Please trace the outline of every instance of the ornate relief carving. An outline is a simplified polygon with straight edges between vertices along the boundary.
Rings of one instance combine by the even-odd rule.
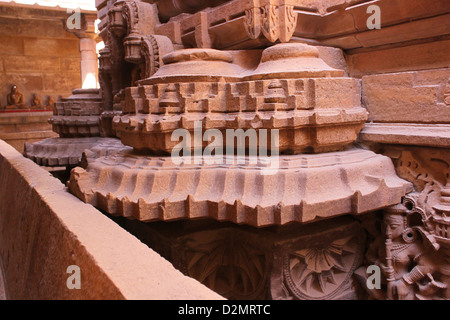
[[[450,278],[450,239],[448,231],[450,210],[449,192],[450,188],[449,178],[450,154],[447,150],[416,148],[392,148],[387,150],[395,160],[398,174],[402,177],[413,182],[416,191],[405,197],[402,204],[386,209],[383,218],[383,228],[379,233],[366,255],[368,263],[380,266],[384,276],[382,289],[367,290],[370,296],[377,299],[424,300],[449,298]],[[357,271],[363,287],[367,289],[365,285],[365,268]]]
[[[261,10],[258,6],[258,8],[254,8],[246,10],[245,12],[246,18],[244,21],[244,25],[247,32],[247,33],[251,39],[258,39],[261,33],[261,23],[262,19],[261,14]]]
[[[283,5],[269,4],[262,7],[256,7],[251,9],[245,10],[245,16],[244,25],[248,35],[252,39],[258,39],[262,32],[268,40],[272,42],[279,40],[282,42],[289,42],[293,35],[297,22],[297,15],[294,10],[294,6],[288,5]]]
[[[349,281],[354,271],[361,261],[362,253],[362,247],[358,238],[354,236],[336,240],[330,244],[320,247],[314,247],[296,251],[285,256],[284,269],[284,275],[287,288],[296,298],[305,300],[316,299],[331,299],[339,293],[343,284]]]
[[[355,270],[361,264],[364,252],[364,235],[361,228],[357,222],[348,221],[347,223],[332,224],[328,225],[322,224],[321,235],[311,232],[306,236],[300,237],[284,244],[275,251],[274,268],[272,275],[271,295],[273,299],[289,299],[312,300],[335,299],[356,299],[357,290],[352,277]]]
[[[280,14],[280,41],[283,42],[289,42],[293,35],[296,27],[297,26],[298,14],[294,12],[294,7],[289,5],[283,5],[285,6],[281,6],[279,10]]]
[[[258,247],[248,241],[247,237],[242,237],[231,229],[214,232],[204,232],[204,234],[197,234],[177,241],[180,243],[175,250],[180,253],[176,255],[174,262],[175,266],[179,266],[181,271],[203,283],[216,292],[230,299],[257,299],[266,298],[266,287],[269,276],[272,255],[269,250],[266,250],[262,247]]]
[[[262,8],[262,22],[261,24],[262,28],[262,32],[269,41],[274,42],[279,38],[280,34],[280,29],[279,10],[278,6],[270,4]]]

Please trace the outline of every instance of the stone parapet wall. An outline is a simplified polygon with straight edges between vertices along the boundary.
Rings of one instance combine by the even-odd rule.
[[[7,298],[16,300],[31,299],[151,299],[165,300],[222,299],[219,295],[211,291],[196,281],[184,276],[169,263],[91,206],[83,203],[68,193],[63,185],[55,178],[30,160],[24,158],[16,151],[4,142],[0,141],[0,213],[0,258],[4,270]],[[81,289],[68,290],[67,279],[71,276],[67,272],[67,268],[73,265],[79,266],[81,274]]]

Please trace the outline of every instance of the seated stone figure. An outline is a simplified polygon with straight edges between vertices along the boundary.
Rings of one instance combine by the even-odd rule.
[[[4,109],[23,109],[24,107],[24,99],[23,95],[18,89],[16,85],[12,85],[11,91],[7,96],[7,105]]]
[[[46,109],[49,110],[54,110],[55,106],[55,102],[53,98],[54,97],[49,96],[46,104]]]
[[[40,109],[42,108],[42,104],[40,99],[38,95],[34,93],[33,98],[31,102],[31,105],[32,109]]]

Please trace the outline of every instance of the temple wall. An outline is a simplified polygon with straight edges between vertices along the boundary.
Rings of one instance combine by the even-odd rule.
[[[4,107],[7,103],[6,98],[12,85],[16,84],[23,95],[25,104],[29,105],[33,94],[38,94],[44,105],[49,95],[56,101],[59,96],[69,96],[72,90],[81,87],[79,38],[63,29],[63,23],[68,16],[66,12],[62,12],[46,10],[0,6],[0,106]]]
[[[4,142],[0,141],[0,210],[0,258],[3,268],[7,299],[162,299],[222,299],[219,295],[211,291],[193,279],[185,277],[168,262],[91,206],[83,203],[68,193],[60,182],[30,160],[24,158],[16,151]],[[73,265],[79,266],[81,274],[81,289],[68,290],[67,279],[71,276],[67,272],[67,268]]]
[[[52,126],[47,121],[52,115],[52,107],[47,106],[49,97],[56,101],[61,97],[66,97],[71,95],[72,90],[81,87],[81,65],[80,40],[76,35],[65,30],[64,23],[69,16],[64,9],[53,10],[53,9],[14,6],[8,3],[0,5],[0,112],[7,104],[7,98],[12,86],[16,85],[23,95],[25,106],[30,106],[34,95],[38,95],[42,105],[41,109],[49,109],[49,112],[17,112],[0,114],[0,138],[8,143],[22,153],[26,142],[32,143],[57,136],[52,130]]]

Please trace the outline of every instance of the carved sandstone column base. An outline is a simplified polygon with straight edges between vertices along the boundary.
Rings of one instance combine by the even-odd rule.
[[[100,117],[102,106],[102,100],[99,89],[78,89],[73,91],[73,95],[69,97],[56,102],[56,105],[53,116],[49,121],[53,127],[53,131],[59,134],[63,138],[88,137],[100,136]]]
[[[49,167],[70,166],[74,166],[79,165],[82,158],[83,152],[91,150],[88,154],[92,159],[96,156],[104,156],[126,148],[118,139],[111,138],[91,137],[85,138],[52,138],[31,144],[26,142],[25,147],[24,155],[28,158],[40,165]]]
[[[302,155],[282,156],[265,164],[260,156],[256,163],[251,163],[251,158],[224,157],[221,164],[208,164],[209,158],[185,158],[183,163],[175,164],[170,157],[155,157],[139,155],[129,150],[91,161],[85,169],[77,168],[73,170],[69,185],[70,191],[82,200],[113,215],[129,217],[147,222],[160,220],[167,221],[182,219],[210,218],[255,226],[283,225],[292,222],[309,222],[323,218],[329,218],[345,214],[359,214],[379,209],[400,202],[402,197],[410,191],[410,184],[396,176],[393,165],[390,159],[372,152],[358,149],[354,149],[347,151],[313,155]]]

